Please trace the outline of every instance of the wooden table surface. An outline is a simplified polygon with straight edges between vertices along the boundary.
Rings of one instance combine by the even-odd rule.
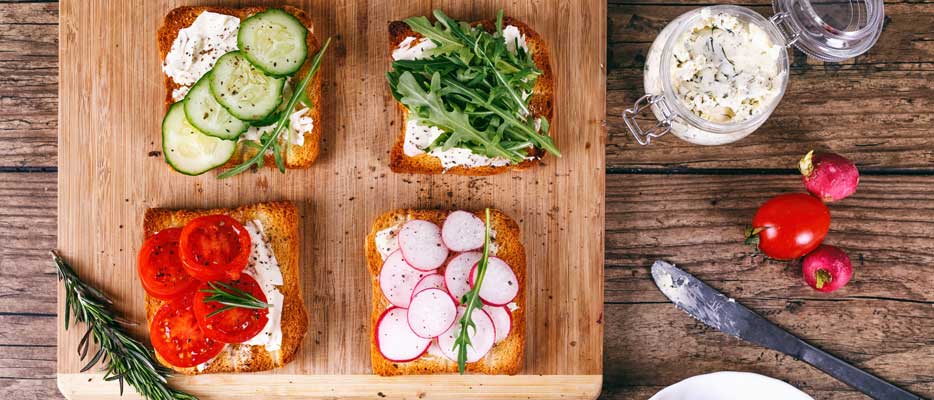
[[[692,375],[721,370],[755,371],[791,382],[818,399],[866,399],[803,363],[713,331],[675,309],[654,287],[647,268],[655,258],[667,258],[816,345],[926,397],[934,397],[934,95],[934,3],[927,0],[887,1],[885,29],[877,45],[868,54],[840,64],[824,64],[795,51],[788,94],[768,122],[754,135],[730,146],[698,147],[667,136],[651,147],[635,146],[618,115],[641,94],[643,61],[653,38],[667,22],[693,7],[714,4],[695,0],[629,0],[609,3],[608,40],[607,168],[604,398],[643,400],[662,387]],[[0,3],[0,243],[0,397],[7,399],[60,399],[55,384],[56,277],[45,253],[56,243],[57,53],[58,5],[50,2]],[[800,283],[799,270],[791,264],[766,260],[741,244],[742,226],[750,220],[758,204],[778,193],[802,190],[793,165],[810,148],[831,149],[853,158],[864,173],[857,195],[831,206],[833,221],[827,242],[844,247],[854,261],[855,279],[845,288],[831,295],[816,293]],[[771,12],[768,0],[747,0],[742,3],[766,15]]]

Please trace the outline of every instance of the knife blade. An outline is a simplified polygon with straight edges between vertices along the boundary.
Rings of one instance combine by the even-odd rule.
[[[781,352],[811,365],[873,398],[883,400],[921,400],[922,398],[881,379],[815,347],[786,331],[699,280],[692,275],[665,261],[659,260],[652,265],[651,272],[654,280],[660,291],[680,309],[706,325],[738,338]]]

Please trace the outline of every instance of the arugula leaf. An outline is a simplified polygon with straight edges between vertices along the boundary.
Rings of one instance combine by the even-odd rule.
[[[524,135],[523,139],[527,139],[535,143],[536,147],[542,148],[556,155],[560,155],[560,153],[549,136],[542,135],[535,131],[534,127],[531,123],[522,121],[517,118],[514,113],[507,112],[501,108],[496,107],[485,101],[474,92],[467,87],[454,80],[447,79],[443,81],[451,92],[455,92],[460,94],[471,101],[471,103],[485,108],[497,115],[505,121],[521,131]],[[546,118],[541,118],[544,131],[547,132],[548,124]]]
[[[524,158],[522,154],[508,151],[487,135],[473,127],[470,123],[466,114],[457,110],[448,110],[439,95],[441,78],[439,72],[433,74],[429,91],[425,92],[410,72],[405,72],[399,78],[397,89],[401,97],[400,101],[411,110],[415,110],[418,116],[430,124],[451,133],[445,145],[450,147],[449,143],[467,140],[482,145],[489,155],[507,158],[515,162],[521,162]]]
[[[457,22],[449,17],[440,10],[434,10],[435,17],[444,25],[459,39],[467,45],[471,45],[475,54],[484,62],[485,62],[497,80],[507,92],[518,107],[522,116],[526,116],[530,113],[524,101],[509,83],[494,63],[493,58],[504,52],[508,53],[505,48],[505,40],[495,40],[487,41],[487,44],[493,46],[492,51],[489,56],[486,50],[479,39],[484,35],[479,35],[478,40],[474,40],[471,44],[471,38],[461,30]],[[497,17],[499,22],[501,25],[501,17]]]
[[[458,355],[458,369],[460,374],[464,374],[466,370],[467,348],[471,343],[469,335],[469,328],[473,328],[476,333],[476,326],[472,319],[472,312],[476,309],[482,308],[482,304],[479,297],[479,290],[483,282],[489,259],[489,252],[491,232],[491,212],[489,208],[485,208],[485,225],[484,244],[481,258],[477,265],[477,274],[472,288],[462,296],[461,302],[465,307],[465,312],[459,323],[461,328],[454,343],[454,350],[456,350]]]
[[[433,41],[438,47],[431,52],[435,54],[442,54],[456,51],[464,47],[462,43],[457,38],[452,35],[450,31],[433,25],[425,16],[410,17],[404,21],[412,30]]]
[[[516,44],[514,52],[510,51],[502,34],[503,24],[503,11],[497,13],[495,33],[452,19],[438,9],[433,12],[438,23],[432,24],[425,16],[406,20],[412,29],[434,42],[438,47],[426,53],[427,58],[412,60],[396,60],[387,75],[392,95],[410,110],[412,116],[438,127],[446,132],[424,150],[459,148],[490,157],[505,157],[514,162],[519,162],[528,156],[530,147],[547,151],[557,156],[561,155],[548,133],[549,122],[543,117],[531,117],[529,107],[530,96],[541,73],[530,54]],[[413,91],[424,92],[424,96],[433,95],[432,102],[412,104]],[[403,77],[406,73],[406,94],[401,89]],[[440,84],[435,83],[436,76],[440,76]]]

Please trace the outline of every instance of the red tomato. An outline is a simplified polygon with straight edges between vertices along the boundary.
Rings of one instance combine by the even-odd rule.
[[[188,274],[184,268],[178,251],[181,228],[172,228],[163,230],[147,239],[144,243],[138,255],[138,274],[143,287],[150,296],[164,300],[171,300],[194,289],[198,282]]]
[[[830,214],[825,204],[818,199],[808,194],[800,193],[778,195],[769,200],[760,207],[753,220],[753,235],[758,234],[758,248],[769,257],[781,260],[789,260],[801,257],[815,249],[824,239],[829,229],[830,221]]]
[[[156,313],[150,325],[150,338],[155,351],[164,359],[172,365],[179,367],[193,367],[211,359],[222,351],[224,344],[205,336],[197,321],[192,308],[192,296],[185,296],[174,301],[164,304]]]
[[[181,233],[179,242],[183,264],[191,275],[203,281],[231,279],[237,279],[247,264],[251,248],[251,240],[249,234],[243,225],[232,218],[224,215],[213,215],[197,218],[186,224]]]
[[[207,336],[219,341],[227,343],[242,343],[256,336],[265,326],[268,320],[268,309],[252,309],[235,307],[208,317],[208,315],[226,306],[215,301],[205,302],[205,299],[212,295],[201,291],[211,289],[206,281],[198,289],[194,298],[194,312],[201,327]],[[243,273],[238,280],[223,282],[250,294],[263,302],[268,301],[261,288],[254,278]]]

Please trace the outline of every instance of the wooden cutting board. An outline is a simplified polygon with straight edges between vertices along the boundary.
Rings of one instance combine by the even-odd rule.
[[[606,3],[601,0],[542,0],[525,2],[363,1],[288,1],[307,11],[314,21],[316,36],[336,38],[323,64],[325,100],[323,152],[315,166],[283,175],[271,169],[219,182],[212,173],[190,178],[170,171],[161,157],[160,132],[164,92],[155,35],[164,14],[176,6],[197,2],[68,0],[61,3],[60,40],[59,249],[83,277],[115,298],[118,310],[134,321],[144,321],[143,291],[135,275],[135,255],[142,242],[141,219],[147,207],[224,207],[259,201],[287,199],[299,205],[301,216],[301,261],[305,299],[310,311],[310,329],[295,362],[269,373],[213,375],[173,379],[173,383],[206,399],[342,397],[355,398],[594,398],[601,388],[603,312]],[[449,375],[385,378],[369,375],[369,285],[363,253],[363,240],[377,214],[395,208],[478,208],[494,206],[512,215],[520,224],[529,261],[526,362],[519,376],[465,376]],[[440,8],[459,20],[490,19],[499,7],[530,24],[550,43],[557,95],[552,131],[564,157],[548,157],[535,169],[488,178],[394,174],[387,167],[388,151],[400,128],[400,115],[383,76],[390,66],[387,23]],[[58,351],[59,387],[68,398],[119,399],[117,384],[101,381],[101,374],[81,374],[75,350],[81,329],[63,330],[59,320]],[[231,5],[275,4],[270,2],[236,2]],[[145,323],[134,331],[144,338]]]

